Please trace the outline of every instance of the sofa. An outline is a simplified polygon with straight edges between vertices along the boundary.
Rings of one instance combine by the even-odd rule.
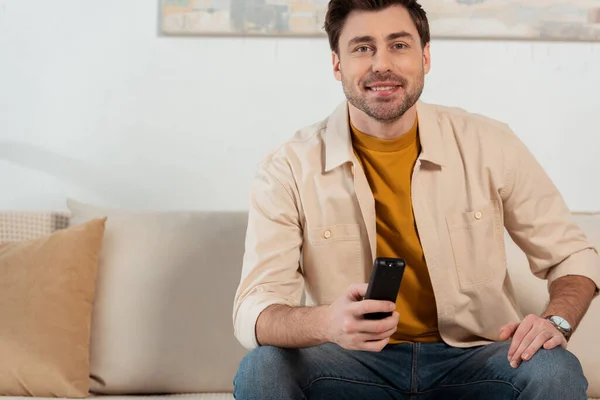
[[[84,397],[105,397],[109,399],[127,399],[147,397],[188,398],[214,400],[232,399],[232,381],[239,363],[246,352],[233,337],[232,322],[233,297],[240,278],[247,216],[246,212],[174,211],[137,211],[103,208],[68,200],[66,211],[0,211],[0,246],[22,243],[33,243],[33,251],[42,251],[46,242],[38,241],[94,221],[95,229],[102,229],[102,241],[97,253],[97,266],[93,280],[93,296],[88,317],[89,339],[73,350],[90,356],[80,360],[74,373],[85,374],[86,380],[77,384],[88,391]],[[579,357],[590,385],[588,393],[591,398],[600,398],[600,346],[597,341],[600,324],[600,302],[595,301],[569,344],[569,350]],[[546,283],[534,277],[529,271],[525,256],[507,235],[506,240],[507,267],[523,314],[540,313],[548,299]],[[593,242],[600,247],[600,213],[573,213],[573,217]],[[51,380],[40,386],[37,397],[68,397],[53,389]],[[0,395],[15,399],[35,396],[36,393],[2,393],[2,365],[0,361]],[[39,361],[41,370],[53,376],[58,368],[42,357]],[[20,379],[29,380],[29,388],[38,387],[40,375],[27,377],[27,371],[20,369]],[[30,310],[28,285],[14,296]],[[0,250],[0,277],[4,277],[2,268],[6,268]],[[65,329],[50,324],[48,329]],[[60,361],[66,364],[72,361],[63,357]],[[44,279],[58,279],[56,274]],[[65,378],[58,373],[56,380]],[[63,341],[57,345],[69,346]]]

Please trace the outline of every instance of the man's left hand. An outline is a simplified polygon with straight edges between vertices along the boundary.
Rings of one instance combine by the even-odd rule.
[[[505,341],[512,337],[512,342],[508,352],[508,359],[512,368],[517,368],[523,360],[528,361],[541,348],[548,350],[561,346],[567,348],[567,342],[565,338],[558,329],[547,320],[535,315],[529,315],[520,323],[511,323],[504,326],[500,331],[500,340]]]

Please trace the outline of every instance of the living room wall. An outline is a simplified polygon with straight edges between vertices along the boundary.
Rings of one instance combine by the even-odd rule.
[[[311,39],[163,37],[158,34],[158,0],[0,0],[0,173],[2,209],[64,209],[66,196],[101,205],[146,209],[246,209],[248,190],[255,166],[267,152],[291,136],[297,129],[325,117],[344,98],[340,86],[333,78],[326,38]],[[563,193],[571,209],[581,211],[600,210],[600,131],[598,120],[600,113],[600,43],[565,43],[435,40],[432,44],[433,69],[426,82],[425,101],[457,106],[508,122],[538,158]]]

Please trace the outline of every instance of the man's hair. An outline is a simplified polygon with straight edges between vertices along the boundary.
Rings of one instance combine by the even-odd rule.
[[[407,9],[417,29],[423,48],[430,42],[430,31],[428,19],[426,13],[420,4],[415,0],[331,0],[329,4],[324,27],[328,35],[330,44],[331,50],[339,54],[339,42],[340,36],[348,16],[352,11],[380,11],[394,5],[400,5]]]

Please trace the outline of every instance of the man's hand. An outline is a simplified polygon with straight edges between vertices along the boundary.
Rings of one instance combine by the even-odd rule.
[[[329,313],[327,335],[328,341],[336,343],[345,349],[379,352],[387,345],[392,334],[396,331],[399,319],[399,314],[395,312],[396,304],[391,302],[372,300],[363,300],[368,286],[367,284],[356,284],[350,286],[345,294],[329,306]],[[379,320],[372,320],[364,319],[364,314],[375,312],[389,312],[394,311],[392,316]]]
[[[523,360],[528,361],[541,348],[548,350],[561,346],[567,348],[567,342],[564,336],[547,320],[535,315],[529,315],[520,323],[512,323],[501,328],[500,335],[500,340],[505,341],[512,337],[512,342],[508,352],[508,359],[512,368],[517,368]]]

